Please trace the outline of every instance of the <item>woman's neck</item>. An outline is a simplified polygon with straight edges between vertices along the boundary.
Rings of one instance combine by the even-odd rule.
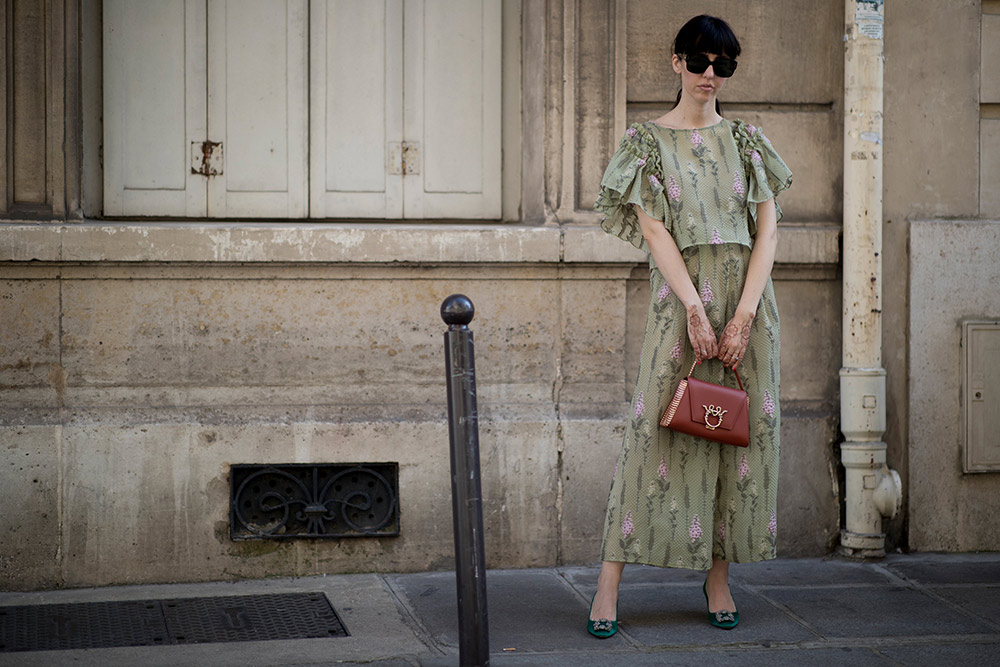
[[[685,96],[676,107],[655,122],[658,124],[676,129],[693,129],[706,127],[716,124],[722,119],[715,109],[715,99],[705,105],[689,102]]]

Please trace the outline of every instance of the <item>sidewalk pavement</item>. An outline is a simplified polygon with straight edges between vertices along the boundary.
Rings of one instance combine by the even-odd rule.
[[[856,562],[838,559],[786,559],[732,567],[732,591],[741,614],[740,626],[728,632],[709,626],[699,572],[627,566],[620,594],[621,628],[617,636],[601,641],[586,633],[585,624],[598,573],[597,566],[490,571],[487,576],[492,665],[645,667],[655,665],[718,665],[779,667],[785,665],[1000,665],[1000,553],[892,555],[880,561]],[[0,652],[0,666],[170,666],[374,665],[378,667],[439,667],[459,664],[455,580],[453,571],[391,575],[342,575],[219,583],[131,586],[30,593],[0,593],[0,614],[2,606],[300,592],[324,592],[344,622],[351,637],[55,651]]]

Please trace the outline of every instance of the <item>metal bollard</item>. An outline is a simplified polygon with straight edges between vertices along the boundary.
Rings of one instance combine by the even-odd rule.
[[[489,651],[485,561],[475,378],[473,336],[468,327],[474,316],[474,306],[467,296],[457,294],[446,297],[441,307],[442,320],[449,326],[445,336],[445,351],[452,479],[452,490],[459,622],[460,666],[489,666]]]

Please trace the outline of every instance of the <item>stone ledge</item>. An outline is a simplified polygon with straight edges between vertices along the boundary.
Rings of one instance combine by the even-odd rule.
[[[833,223],[779,223],[779,239],[775,263],[782,264],[838,264],[840,257],[840,226]],[[646,262],[646,254],[625,242],[607,244],[607,234],[598,227],[592,226],[564,227],[564,262]]]
[[[560,241],[558,228],[503,225],[395,225],[386,223],[365,225],[342,224],[192,223],[136,223],[87,222],[78,224],[44,225],[3,225],[0,229],[0,261],[105,262],[185,262],[208,263],[283,262],[415,263],[456,262],[462,263],[558,262]]]
[[[331,223],[283,224],[264,223],[142,222],[93,222],[53,224],[0,223],[0,262],[88,262],[283,263],[352,263],[367,264],[428,263],[645,263],[645,253],[607,236],[597,225],[563,226],[412,224],[375,223],[371,224]],[[839,225],[829,223],[781,224],[777,260],[779,264],[836,264],[839,260]]]

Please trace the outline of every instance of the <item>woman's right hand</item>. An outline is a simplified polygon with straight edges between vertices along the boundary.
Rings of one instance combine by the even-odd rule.
[[[718,343],[714,332],[709,323],[704,307],[700,302],[687,308],[687,325],[688,337],[694,349],[696,360],[699,364],[702,360],[714,358],[718,353]]]

